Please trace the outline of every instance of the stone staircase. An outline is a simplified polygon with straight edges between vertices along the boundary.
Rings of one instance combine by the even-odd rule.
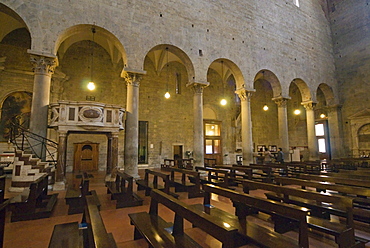
[[[20,150],[16,150],[14,159],[12,177],[11,186],[8,191],[15,192],[22,192],[24,189],[29,187],[31,182],[35,181],[43,175],[48,173],[49,179],[49,185],[54,183],[55,167],[48,162],[40,161],[42,160],[33,156],[35,155]]]

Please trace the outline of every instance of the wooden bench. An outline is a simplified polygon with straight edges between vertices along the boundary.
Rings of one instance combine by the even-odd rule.
[[[349,197],[353,198],[353,210],[354,220],[367,223],[370,223],[370,210],[369,206],[370,202],[370,188],[359,187],[353,186],[334,184],[335,183],[321,182],[300,179],[283,177],[276,177],[275,179],[276,183],[282,186],[287,185],[295,185],[299,186],[303,189],[313,188],[318,192],[326,192],[330,191],[331,194],[340,194]]]
[[[198,204],[191,206],[197,209],[205,212],[226,222],[238,229],[238,233],[259,246],[268,247],[309,247],[308,232],[308,227],[306,219],[309,212],[304,208],[249,195],[250,194],[240,193],[236,191],[220,187],[215,185],[205,184],[203,188],[205,192],[204,204]],[[254,209],[269,214],[275,221],[275,231],[271,231],[268,227],[246,220],[247,215],[255,212]],[[216,208],[211,205],[211,194],[215,194],[230,199],[236,209],[236,215],[232,215],[220,209]],[[291,239],[281,234],[293,229],[298,229],[298,240]]]
[[[200,185],[200,173],[195,171],[184,169],[172,168],[168,167],[164,167],[163,166],[162,171],[166,171],[170,172],[170,180],[171,186],[175,186],[175,192],[188,192],[188,198],[193,198],[203,196]],[[191,182],[189,177],[193,178]],[[180,174],[180,178],[176,175]]]
[[[9,202],[9,200],[5,200],[7,201],[3,201],[0,205],[0,248],[2,248],[3,247],[4,239],[5,221],[6,215],[6,207],[8,206]]]
[[[151,169],[145,169],[145,174],[144,179],[142,179],[136,180],[137,188],[138,191],[143,190],[145,190],[145,195],[148,196],[150,195],[150,191],[153,189],[159,189],[166,193],[178,198],[177,194],[170,191],[170,175],[168,174],[163,173],[159,171],[149,170]],[[158,178],[162,179],[162,183],[160,184],[159,185]]]
[[[48,174],[44,174],[39,178],[30,184],[29,188],[24,191],[19,195],[15,197],[10,199],[9,205],[11,213],[11,222],[21,221],[26,220],[31,220],[50,217],[51,214],[58,197],[58,193],[48,195]]]
[[[48,248],[116,248],[117,246],[111,233],[107,233],[107,232],[102,219],[98,208],[95,204],[95,200],[93,196],[85,196],[86,203],[84,205],[84,210],[82,219],[81,223],[75,222],[61,224],[55,225],[49,244]]]
[[[120,208],[136,206],[141,206],[143,203],[143,199],[140,198],[137,194],[133,192],[133,177],[129,175],[122,171],[117,170],[119,171],[114,172],[116,173],[115,181],[113,182],[106,182],[107,192],[109,194],[111,194],[111,198],[112,200],[116,200],[116,208]]]
[[[154,189],[151,192],[151,200],[149,213],[145,212],[133,213],[129,214],[131,224],[135,226],[134,235],[134,240],[144,238],[148,243],[150,247],[202,247],[187,235],[184,231],[184,220],[186,220],[215,238],[222,242],[224,248],[238,247],[246,243],[246,241],[238,238],[237,232],[236,228],[225,225],[225,222],[209,215],[204,212],[195,210],[191,208],[186,204],[158,190]],[[158,215],[158,210],[159,204],[163,205],[175,213],[173,224],[167,222]]]
[[[254,166],[267,168],[268,167],[272,169],[271,174],[272,172],[272,176],[278,175],[282,175],[287,176],[289,173],[289,169],[287,165],[287,164],[283,163],[285,164],[267,163],[263,163],[265,164],[254,164],[246,165],[247,167],[251,166],[252,167]],[[243,166],[244,168],[244,165]]]
[[[364,243],[355,240],[353,214],[353,200],[347,197],[339,196],[337,195],[323,194],[316,192],[304,190],[257,182],[250,180],[242,180],[244,193],[249,193],[250,190],[259,189],[270,191],[270,192],[265,193],[268,199],[274,200],[296,205],[310,209],[311,215],[307,218],[308,226],[313,229],[334,236],[336,242],[340,248],[349,247],[364,247]],[[347,224],[342,224],[338,222],[334,222],[330,220],[330,214],[345,218]]]
[[[295,175],[295,177],[300,179],[304,179],[318,181],[325,182],[329,182],[337,184],[348,185],[362,187],[370,188],[370,180],[362,180],[347,178],[332,176],[319,175],[305,174],[299,174]]]
[[[204,158],[204,163],[205,167],[215,167],[216,165],[216,159],[212,158]]]
[[[94,200],[95,200],[95,206],[96,204],[100,210],[100,204],[101,206],[99,199],[95,190],[89,190],[89,178],[87,173],[83,172],[81,175],[77,175],[76,178],[79,183],[72,183],[67,189],[65,197],[66,203],[69,207],[68,209],[68,213],[69,215],[74,214],[83,213],[84,209],[85,199],[83,198],[87,195],[92,195]]]
[[[207,167],[195,167],[196,171],[201,173],[200,178],[201,184],[214,184],[219,186],[228,187],[229,185],[229,181],[230,173],[229,169],[222,169]],[[207,174],[203,176],[202,177],[202,172]]]

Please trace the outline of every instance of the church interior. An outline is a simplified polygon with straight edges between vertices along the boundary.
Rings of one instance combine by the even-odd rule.
[[[321,0],[229,1],[181,0],[165,1],[60,1],[0,0],[0,248],[47,247],[342,247],[370,247],[370,94],[366,93],[370,87],[370,1]]]

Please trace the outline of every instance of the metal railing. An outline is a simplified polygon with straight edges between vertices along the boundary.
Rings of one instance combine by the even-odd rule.
[[[9,139],[10,142],[14,144],[17,149],[24,151],[29,151],[38,158],[39,158],[53,164],[55,167],[57,162],[56,159],[58,148],[58,143],[34,133],[30,131],[26,128],[21,125],[11,122],[11,129]],[[37,147],[41,145],[41,149],[37,149],[37,153],[35,147]]]

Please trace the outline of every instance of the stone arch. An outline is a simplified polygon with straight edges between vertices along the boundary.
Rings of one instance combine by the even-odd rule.
[[[317,99],[313,96],[315,96],[311,91],[306,82],[299,78],[295,78],[297,79],[293,79],[291,83],[292,84],[294,83],[298,88],[301,94],[302,98],[302,102],[314,101]]]
[[[16,29],[25,28],[29,30],[24,20],[16,12],[5,5],[1,3],[0,4],[0,23],[5,24],[7,25],[2,25],[0,31],[0,42],[2,41],[4,37]]]
[[[332,88],[328,85],[324,83],[321,83],[318,87],[317,91],[318,90],[320,89],[323,92],[325,99],[326,104],[324,105],[331,106],[336,104],[336,101]]]
[[[259,80],[267,81],[270,85],[272,89],[273,93],[273,98],[279,97],[283,95],[282,90],[281,84],[277,77],[274,73],[269,70],[265,69],[261,69],[255,76],[254,81],[255,82]]]
[[[101,46],[107,51],[110,56],[112,63],[115,65],[119,63],[122,60],[124,67],[128,67],[127,55],[125,50],[123,46],[118,39],[111,33],[105,29],[101,27],[95,25],[85,24],[81,24],[69,28],[63,31],[56,40],[53,52],[54,54],[58,53],[59,59],[62,59],[65,53],[71,45],[77,42],[84,40],[91,40],[92,42],[93,37],[92,32],[92,28],[95,28],[94,42]]]
[[[236,89],[243,87],[244,87],[244,78],[240,69],[232,60],[225,58],[218,58],[211,63],[208,70],[211,69],[215,70],[223,79],[225,81],[231,76],[233,76],[235,80]],[[222,73],[222,63],[224,68],[223,73],[225,75],[221,75]]]
[[[192,62],[187,54],[179,48],[175,46],[168,44],[162,44],[156,46],[148,51],[146,56],[152,61],[156,72],[157,72],[158,75],[166,65],[167,63],[167,55],[168,57],[168,63],[175,62],[177,62],[183,64],[188,74],[188,78],[190,82],[194,79],[195,75],[194,67]]]

